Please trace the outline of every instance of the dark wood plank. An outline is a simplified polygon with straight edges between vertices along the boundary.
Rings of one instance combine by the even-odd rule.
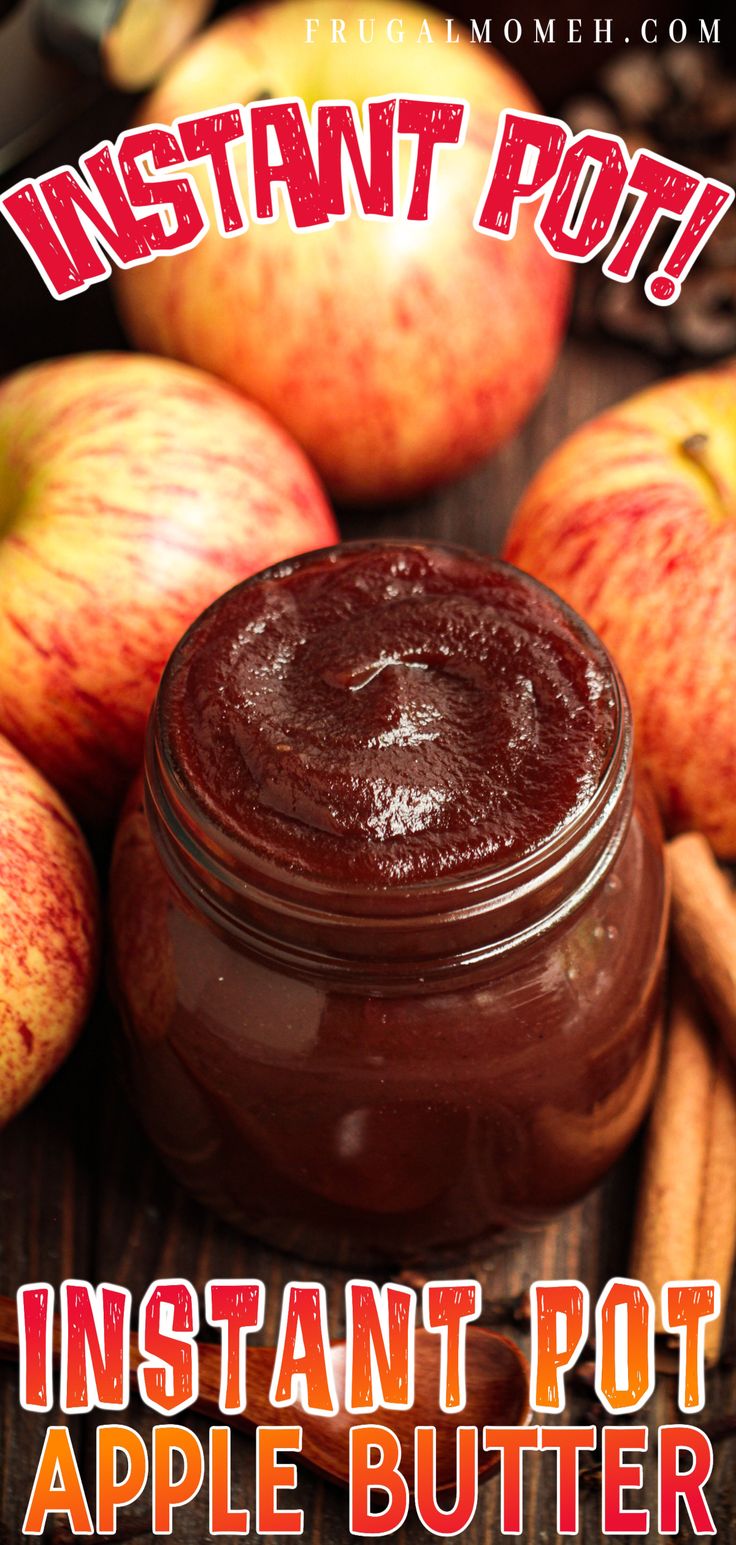
[[[56,1284],[68,1276],[84,1274],[91,1259],[91,1240],[95,1222],[92,1178],[97,1168],[96,1097],[87,1079],[87,1056],[78,1049],[53,1084],[22,1117],[3,1133],[0,1142],[0,1279],[4,1294],[14,1295],[21,1283],[42,1280]],[[0,1545],[18,1540],[46,1423],[19,1408],[16,1371],[4,1368],[0,1373]],[[81,1424],[76,1418],[70,1424],[76,1444],[81,1440]]]

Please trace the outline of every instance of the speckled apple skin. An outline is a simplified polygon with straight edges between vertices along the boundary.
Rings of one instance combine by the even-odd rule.
[[[0,736],[0,1057],[0,1126],[18,1112],[49,1078],[71,1049],[89,1011],[98,960],[98,901],[93,865],[78,827],[59,796],[15,748]]]
[[[279,426],[225,385],[186,366],[153,358],[108,354],[83,356],[35,366],[7,379],[0,389],[0,729],[38,766],[85,819],[98,822],[111,816],[140,761],[146,718],[164,662],[186,626],[220,593],[270,562],[334,541],[337,528],[320,484],[300,451]]]
[[[518,428],[548,380],[559,346],[566,316],[571,267],[549,256],[533,230],[534,208],[522,207],[516,238],[505,242],[473,230],[502,108],[535,109],[521,80],[489,48],[467,41],[444,45],[445,20],[413,6],[380,0],[367,11],[353,0],[337,9],[356,38],[359,15],[375,19],[376,42],[341,46],[328,41],[334,6],[322,0],[308,6],[308,15],[321,21],[315,43],[305,43],[305,7],[297,0],[228,15],[199,39],[174,65],[140,110],[140,122],[171,123],[177,116],[269,96],[355,100],[400,93],[468,100],[470,113],[465,146],[440,152],[434,175],[435,205],[429,222],[365,221],[354,212],[326,229],[294,233],[285,215],[224,240],[215,227],[207,172],[198,167],[196,178],[212,227],[195,249],[118,274],[117,289],[123,321],[137,346],[194,362],[221,376],[272,411],[304,447],[338,500],[362,503],[414,495],[469,468]],[[381,41],[391,16],[404,20],[405,40],[401,45]],[[239,146],[234,153],[247,211],[246,150]],[[424,16],[429,16],[437,39],[432,45],[414,41]],[[402,165],[402,191],[408,188],[408,143]]]
[[[722,857],[736,859],[736,361],[725,367],[682,377],[637,395],[580,429],[547,461],[522,500],[508,537],[504,555],[554,588],[592,624],[617,658],[633,702],[638,750],[651,775],[669,831],[702,829]],[[688,454],[683,445],[692,436],[705,436],[699,451],[709,470]]]

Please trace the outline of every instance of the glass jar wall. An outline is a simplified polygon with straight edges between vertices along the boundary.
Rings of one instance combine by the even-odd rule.
[[[623,1151],[645,1113],[655,1074],[666,894],[658,818],[634,771],[629,707],[613,666],[593,634],[549,592],[500,563],[448,547],[386,543],[350,545],[280,566],[223,597],[187,634],[167,667],[149,729],[145,777],[123,816],[112,869],[113,963],[133,1089],[145,1125],[174,1172],[206,1203],[271,1243],[315,1257],[373,1263],[428,1259],[481,1244],[502,1226],[541,1220],[591,1187]]]

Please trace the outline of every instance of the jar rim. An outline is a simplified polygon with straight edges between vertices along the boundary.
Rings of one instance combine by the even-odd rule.
[[[356,927],[365,922],[398,931],[436,913],[438,920],[477,914],[539,889],[577,864],[590,846],[600,849],[600,837],[619,805],[631,769],[633,738],[629,700],[616,664],[595,632],[561,597],[534,577],[499,558],[464,546],[431,539],[376,538],[330,545],[274,564],[232,587],[203,611],[183,634],[165,666],[148,726],[145,772],[146,797],[171,865],[197,870],[199,891],[213,881],[220,895],[228,890],[235,905],[257,897],[262,904],[288,908],[293,917],[318,915],[333,926]],[[527,585],[555,604],[585,649],[606,669],[614,702],[614,734],[594,792],[552,835],[509,864],[488,864],[438,877],[383,885],[369,885],[343,880],[337,885],[305,873],[292,873],[268,860],[213,820],[174,766],[168,750],[165,720],[168,690],[182,654],[199,627],[231,595],[265,579],[277,579],[332,556],[414,546],[472,559],[520,574]]]

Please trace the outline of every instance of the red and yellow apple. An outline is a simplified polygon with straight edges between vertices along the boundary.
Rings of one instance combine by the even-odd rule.
[[[504,555],[554,588],[592,624],[617,658],[633,701],[638,749],[650,772],[670,833],[693,827],[705,832],[723,858],[736,857],[736,362],[724,368],[683,376],[639,394],[584,426],[553,454],[531,484],[512,523]]]
[[[359,41],[359,0],[338,7],[345,24],[345,42],[332,42],[333,5],[317,0],[308,6],[289,0],[225,16],[179,57],[141,109],[141,122],[162,123],[226,104],[270,97],[356,101],[391,94],[437,95],[470,102],[466,144],[439,153],[434,182],[436,205],[429,222],[364,220],[355,213],[322,229],[294,232],[285,215],[225,240],[215,226],[207,171],[192,167],[212,228],[196,248],[122,272],[116,282],[123,319],[137,346],[202,365],[269,409],[299,441],[339,500],[363,502],[409,495],[463,472],[513,432],[526,415],[549,377],[560,343],[569,284],[569,266],[550,257],[533,231],[533,209],[522,208],[516,238],[505,242],[473,231],[473,216],[482,195],[501,109],[534,110],[523,82],[488,47],[473,45],[466,35],[448,44],[445,19],[412,5],[377,0],[364,22],[370,41]],[[248,209],[244,160],[237,146],[233,154]],[[410,151],[405,141],[401,192],[406,192]],[[427,18],[435,41],[421,41],[420,29]],[[307,10],[314,40],[306,42]]]
[[[268,563],[335,540],[336,527],[320,486],[299,449],[269,417],[221,383],[180,364],[122,354],[89,355],[33,366],[0,385],[0,731],[13,741],[88,820],[108,818],[140,761],[145,722],[161,669],[184,628],[215,596]]]
[[[68,1053],[88,1013],[94,985],[98,951],[98,910],[96,884],[92,864],[80,831],[57,793],[11,744],[0,736],[0,1057],[0,1125],[6,1122],[31,1099]]]

